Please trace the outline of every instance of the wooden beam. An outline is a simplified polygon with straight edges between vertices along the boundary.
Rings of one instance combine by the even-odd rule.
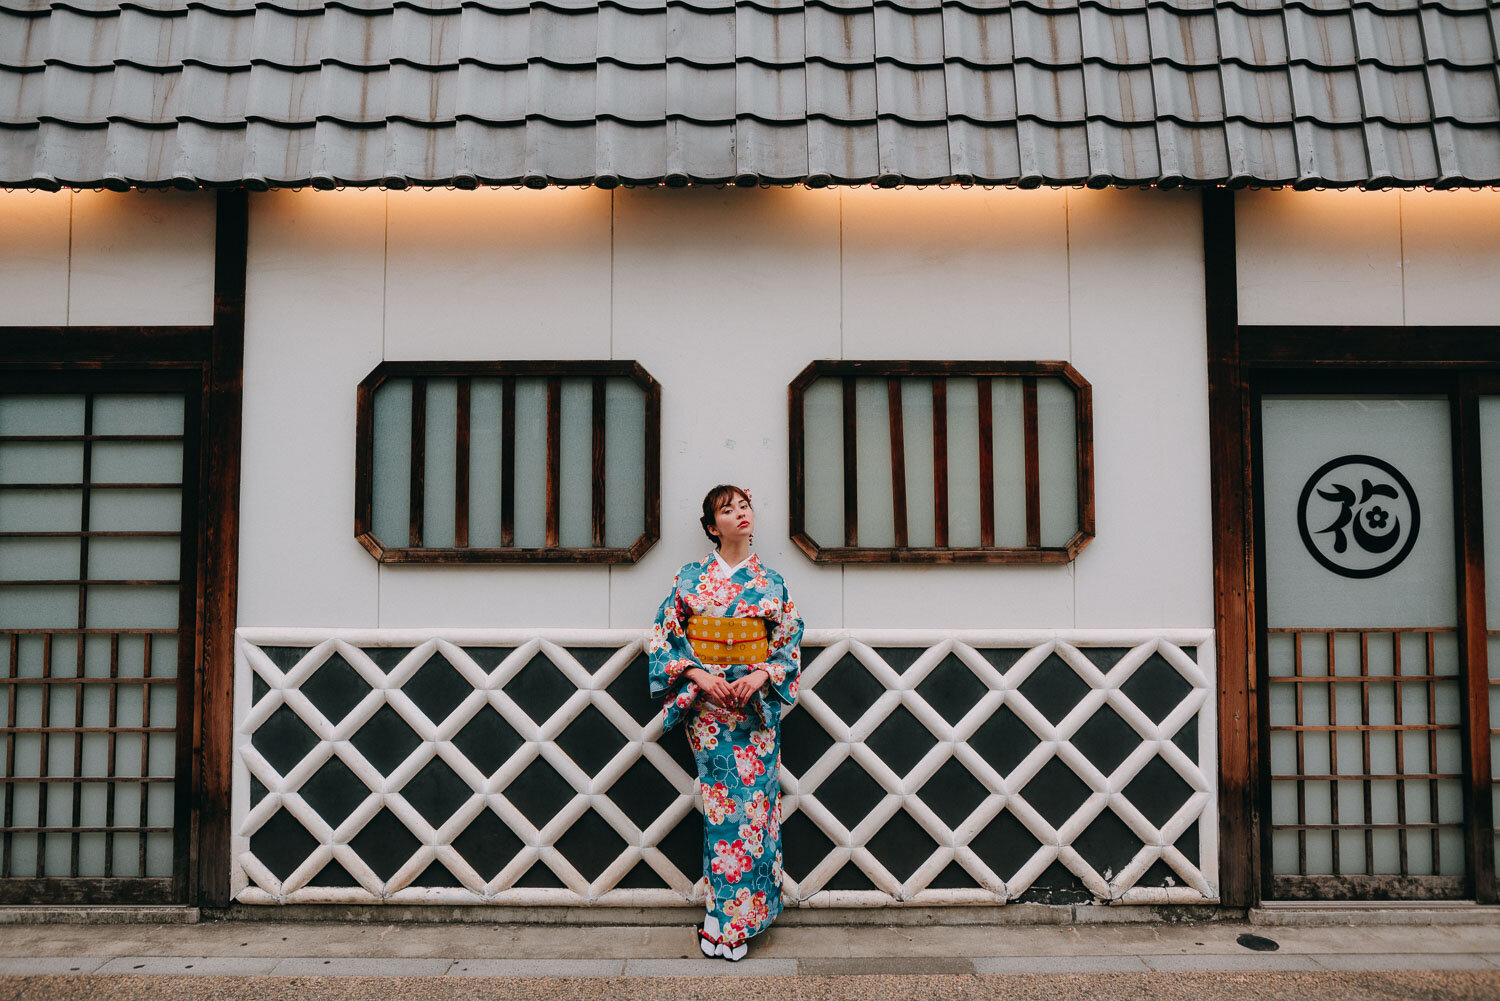
[[[606,457],[605,409],[606,381],[604,376],[595,376],[592,382],[591,469],[592,494],[591,503],[592,546],[603,547],[605,543],[606,521],[605,489]]]
[[[904,446],[904,427],[902,382],[899,377],[892,376],[887,379],[890,434],[892,484],[892,497],[895,543],[896,548],[905,548],[908,544],[908,524]]]
[[[560,452],[561,430],[561,378],[554,376],[547,379],[546,441],[545,547],[554,548],[560,546],[560,487],[561,471]]]
[[[981,547],[992,547],[995,543],[995,502],[993,454],[993,417],[992,378],[982,376],[977,383],[978,405],[979,480],[980,542]]]
[[[514,376],[504,376],[502,380],[501,486],[500,491],[501,521],[501,547],[514,546],[515,458],[516,426],[516,382]]]
[[[1493,765],[1490,754],[1490,689],[1483,529],[1483,499],[1480,488],[1481,436],[1478,387],[1473,377],[1464,377],[1454,403],[1453,440],[1454,471],[1453,480],[1458,509],[1456,523],[1459,652],[1466,696],[1462,701],[1462,725],[1466,740],[1464,798],[1463,804],[1466,868],[1471,875],[1473,897],[1478,904],[1496,903],[1493,800]]]
[[[412,379],[410,424],[411,430],[409,477],[409,529],[408,544],[413,547],[422,547],[425,496],[426,376],[417,376]]]
[[[202,597],[200,710],[196,754],[200,763],[197,805],[197,864],[187,898],[205,906],[228,907],[230,896],[230,798],[233,757],[233,695],[234,633],[237,617],[237,601],[246,272],[249,204],[246,190],[225,188],[217,193],[214,283],[214,316],[211,358],[208,373],[207,425],[204,429],[207,472],[203,497],[205,549],[198,561],[203,573],[197,591]]]
[[[941,376],[932,378],[934,491],[934,544],[939,550],[948,547],[949,537],[948,475],[947,450],[947,393],[946,378]]]
[[[469,499],[471,419],[471,377],[460,377],[457,381],[456,415],[455,494],[455,548],[466,548],[469,543],[469,524],[470,520]]]
[[[1041,545],[1039,447],[1038,406],[1036,376],[1022,376],[1023,402],[1023,432],[1024,436],[1026,545],[1036,547]]]
[[[844,545],[850,547],[858,546],[858,506],[856,385],[853,376],[847,376],[842,379],[843,494],[844,510]]]
[[[1249,397],[1239,344],[1234,196],[1228,189],[1204,189],[1202,211],[1209,403],[1211,512],[1213,527],[1214,601],[1219,688],[1220,806],[1220,894],[1224,905],[1253,906],[1260,901],[1262,840],[1259,822],[1259,740],[1256,710],[1256,686],[1254,536],[1250,498]]]

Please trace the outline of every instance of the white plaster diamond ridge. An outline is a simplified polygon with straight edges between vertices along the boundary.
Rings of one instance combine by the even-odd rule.
[[[641,725],[606,691],[643,651],[647,633],[636,630],[350,630],[246,628],[236,631],[232,894],[243,903],[339,902],[659,905],[702,900],[700,873],[683,873],[657,846],[691,811],[700,810],[695,779],[660,744],[662,714]],[[787,903],[805,906],[888,906],[892,904],[1003,903],[1021,896],[1055,861],[1071,871],[1100,902],[1199,903],[1218,899],[1215,722],[1212,694],[1213,634],[1206,630],[811,630],[803,642],[820,653],[805,665],[797,712],[806,712],[834,741],[800,776],[782,766],[783,817],[802,812],[831,842],[830,850],[800,881],[784,876]],[[626,847],[590,882],[557,847],[558,840],[591,809],[620,836]],[[483,774],[452,741],[486,705],[493,708],[524,743],[490,775]],[[902,809],[934,840],[936,847],[902,882],[875,858],[868,843]],[[283,881],[252,852],[249,839],[282,808],[318,843]],[[1108,808],[1143,842],[1140,851],[1118,873],[1099,873],[1072,844]],[[1124,793],[1131,782],[1158,755],[1192,790],[1186,802],[1158,829]],[[383,881],[350,843],[385,808],[420,842],[405,863]],[[625,738],[622,747],[591,777],[568,756],[556,739],[591,705]],[[486,809],[519,838],[522,848],[487,881],[452,843]],[[575,791],[539,829],[505,796],[506,788],[540,757]],[[387,704],[421,741],[387,776],[361,755],[351,738]],[[1033,733],[1039,742],[1008,774],[1001,775],[967,741],[1003,706]],[[849,653],[885,690],[853,721],[844,721],[817,695],[817,683]],[[678,794],[643,831],[610,796],[612,785],[643,758]],[[325,821],[299,791],[335,755],[369,792],[335,828]],[[935,744],[904,774],[899,774],[865,742],[900,705],[934,736]],[[535,720],[502,689],[539,654],[554,666],[575,689],[545,720]],[[1040,845],[1007,881],[969,846],[1002,811],[1009,811]],[[1087,798],[1056,829],[1025,799],[1025,786],[1056,758],[1090,789]],[[916,689],[951,653],[987,689],[955,724],[935,710]],[[472,791],[435,829],[401,792],[436,756]],[[950,829],[919,793],[949,760],[957,760],[988,793],[967,817]],[[1019,690],[1025,681],[1054,654],[1089,688],[1059,722],[1052,724]],[[1139,744],[1106,776],[1070,740],[1106,705],[1140,737]],[[301,686],[337,652],[371,689],[337,722],[329,721]],[[447,662],[474,689],[441,720],[430,719],[402,688],[435,655]],[[850,758],[885,792],[851,830],[818,797],[819,787]],[[252,736],[283,704],[307,726],[318,742],[283,775],[253,746]],[[1188,692],[1158,725],[1121,688],[1156,653],[1183,678]],[[869,879],[875,890],[831,890],[825,886],[851,860]],[[627,889],[618,883],[642,860],[668,884],[666,889]],[[334,860],[358,882],[356,887],[314,887],[309,881]],[[944,889],[929,885],[954,861],[977,882],[977,889]],[[461,887],[420,887],[411,884],[435,861],[451,872]],[[1180,878],[1181,886],[1143,887],[1134,885],[1160,859]],[[535,864],[546,865],[563,887],[518,887],[516,882]],[[465,650],[465,646],[512,647],[501,663],[486,671]],[[892,646],[923,649],[904,671],[894,670],[877,651]],[[412,647],[387,673],[364,650],[380,646]],[[261,647],[307,647],[295,665],[283,672]],[[568,648],[613,648],[613,653],[591,674]],[[1088,658],[1089,647],[1130,648],[1107,672]],[[1185,753],[1172,738],[1193,718],[1199,727],[1196,755]],[[997,647],[1025,651],[1003,672],[979,651]],[[1198,823],[1198,857],[1189,859],[1174,843]],[[252,809],[248,801],[252,775],[268,792]],[[252,674],[268,691],[251,704]]]

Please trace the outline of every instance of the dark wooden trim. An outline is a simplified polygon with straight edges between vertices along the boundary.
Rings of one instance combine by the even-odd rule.
[[[174,890],[172,878],[65,878],[43,877],[0,879],[0,905],[29,905],[43,902],[54,905],[143,905],[160,904],[171,901]]]
[[[1055,563],[1073,560],[1094,537],[1093,449],[1091,385],[1066,361],[872,361],[823,359],[810,362],[788,385],[789,478],[791,514],[789,528],[793,543],[816,563]],[[890,430],[894,547],[822,545],[806,532],[804,399],[811,382],[824,377],[842,379],[846,388],[856,378],[874,378],[886,381]],[[1058,378],[1074,392],[1077,429],[1078,529],[1063,546],[1040,545],[1039,449],[1036,430],[1036,378]],[[993,402],[983,390],[999,377],[1029,380],[1032,432],[1029,436],[1029,537],[1027,546],[994,546]],[[948,546],[949,498],[947,460],[946,379],[976,377],[980,385],[981,545],[960,547]],[[906,491],[902,379],[930,379],[934,402],[934,546],[910,547]],[[847,439],[853,435],[846,427],[845,468],[846,496],[855,463],[849,461]]]
[[[409,526],[408,543],[410,547],[422,547],[425,507],[425,448],[426,426],[426,376],[414,376],[411,381],[411,406],[410,423],[411,429],[409,479]]]
[[[560,513],[561,471],[560,451],[561,433],[561,378],[554,376],[547,380],[546,426],[545,521],[545,547],[556,548],[560,545]]]
[[[390,361],[377,364],[357,387],[355,537],[379,562],[441,564],[566,562],[589,563],[636,562],[660,538],[660,384],[637,362],[625,360],[583,361]],[[393,545],[377,538],[373,531],[373,422],[374,392],[392,378],[411,378],[413,385],[413,423],[412,490],[425,475],[425,393],[420,390],[428,378],[455,378],[459,385],[454,546],[424,546],[421,536],[421,501],[414,496],[406,545]],[[605,546],[605,430],[607,419],[605,390],[608,378],[628,378],[643,390],[645,401],[644,463],[639,485],[644,493],[645,530],[629,546]],[[545,546],[527,549],[515,547],[516,378],[546,377],[547,386]],[[560,545],[561,437],[561,386],[564,378],[587,378],[593,386],[591,421],[591,532],[594,545],[566,547]],[[500,546],[474,547],[469,538],[468,485],[472,468],[469,453],[472,443],[472,379],[497,377],[501,385],[500,484]],[[637,489],[634,480],[620,488]]]
[[[237,602],[245,309],[249,208],[247,191],[231,189],[217,193],[214,336],[209,378],[206,433],[208,474],[204,492],[202,582],[198,590],[203,597],[201,657],[203,675],[199,690],[201,728],[198,736],[201,784],[197,806],[199,854],[195,890],[188,897],[206,906],[228,906],[230,887],[230,799],[233,753],[233,663]]]
[[[1022,380],[1025,471],[1026,543],[1029,548],[1041,546],[1039,444],[1037,385],[1035,376],[1024,376]]]
[[[901,381],[899,377],[889,377],[887,381],[892,479],[892,495],[895,547],[902,550],[908,546],[908,522],[904,444],[904,419]]]
[[[4,360],[7,367],[43,369],[103,369],[125,364],[141,369],[172,368],[199,369],[210,361],[215,326],[0,326]]]
[[[467,548],[469,543],[469,523],[470,519],[469,500],[471,417],[471,377],[458,377],[457,381],[456,410],[455,499],[455,548]]]
[[[853,376],[845,376],[842,380],[843,503],[844,507],[844,544],[848,547],[858,547],[858,485],[857,468],[858,458],[857,435],[856,383]]]
[[[1262,368],[1289,364],[1299,367],[1379,366],[1420,364],[1437,368],[1493,368],[1500,363],[1500,325],[1450,327],[1402,326],[1246,325],[1239,327],[1240,352],[1245,362]]]
[[[949,549],[948,459],[947,438],[947,387],[946,378],[939,376],[932,379],[934,474],[934,544],[937,549]]]
[[[1205,189],[1201,196],[1209,405],[1211,518],[1213,526],[1214,616],[1218,662],[1218,740],[1220,751],[1220,898],[1226,906],[1254,906],[1260,901],[1262,844],[1259,816],[1259,745],[1254,678],[1257,655],[1255,640],[1254,540],[1248,491],[1250,480],[1247,419],[1249,404],[1239,345],[1234,197],[1230,190]]]
[[[592,381],[591,390],[591,473],[592,485],[591,508],[591,541],[594,548],[602,548],[605,544],[606,524],[605,485],[606,461],[606,379],[597,375]]]
[[[980,377],[977,383],[978,409],[978,420],[980,535],[980,547],[993,547],[995,543],[995,502],[993,448],[993,380],[988,377]]]
[[[1483,527],[1483,500],[1479,489],[1463,489],[1464,484],[1479,485],[1482,481],[1478,380],[1464,375],[1453,398],[1453,464],[1459,648],[1466,697],[1461,700],[1463,731],[1465,735],[1464,782],[1465,851],[1473,898],[1481,904],[1496,903],[1491,745],[1490,690]]]
[[[1461,899],[1465,891],[1465,879],[1457,876],[1342,875],[1338,876],[1276,876],[1272,878],[1270,892],[1279,900],[1322,901],[1353,900],[1438,900]]]
[[[515,376],[505,376],[502,380],[502,434],[501,457],[501,547],[512,547],[514,543],[516,408],[515,404],[516,386]]]

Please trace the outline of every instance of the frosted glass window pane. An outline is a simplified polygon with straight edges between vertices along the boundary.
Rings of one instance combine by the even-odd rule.
[[[81,734],[81,775],[100,777],[108,777],[108,761],[109,735],[102,733]],[[88,720],[89,713],[86,708],[84,725],[107,725],[107,712],[105,723],[94,723]],[[88,697],[92,692],[85,691],[85,704],[90,701]],[[88,686],[92,688],[102,688],[105,686]],[[102,791],[103,787],[91,787]]]
[[[1333,873],[1333,846],[1332,831],[1307,831],[1306,836],[1306,873],[1310,875],[1328,875]]]
[[[568,378],[561,382],[560,426],[559,544],[564,547],[587,547],[592,545],[592,379]]]
[[[470,392],[469,543],[471,547],[482,548],[498,547],[501,543],[501,518],[502,382],[497,379],[473,379]]]
[[[631,545],[645,531],[644,467],[645,449],[645,391],[629,379],[611,379],[606,381],[605,516],[605,544],[618,547]]]
[[[1271,626],[1312,626],[1453,625],[1456,611],[1452,513],[1452,484],[1449,405],[1446,399],[1409,396],[1327,397],[1266,396],[1262,403],[1263,473],[1268,620]],[[1411,538],[1410,500],[1400,480],[1408,484],[1418,503],[1418,534]],[[1398,554],[1412,538],[1412,548],[1396,563],[1385,541],[1396,531]],[[1360,501],[1364,480],[1371,482],[1372,493]],[[1330,568],[1329,563],[1351,572],[1374,576],[1350,576]],[[1381,465],[1364,463],[1360,456],[1377,458]],[[1355,515],[1362,519],[1359,533],[1352,526]],[[1355,499],[1351,506],[1338,500],[1344,495]],[[1343,519],[1345,532],[1334,527]]]
[[[449,378],[429,378],[426,383],[423,523],[422,546],[452,547],[455,539],[455,501],[457,380]]]
[[[895,545],[895,533],[892,492],[888,383],[886,379],[862,378],[856,380],[856,427],[858,511],[858,538],[860,546],[875,547],[891,547]]]
[[[84,709],[83,725],[94,727],[109,725],[109,686],[95,684],[85,687],[83,697]],[[85,743],[93,736],[104,736],[102,735],[85,735]]]
[[[116,876],[140,875],[138,856],[140,835],[134,834],[116,834],[113,839],[113,870]]]
[[[979,493],[978,383],[976,379],[954,378],[947,381],[947,456],[949,545],[955,547],[975,547],[980,546]]]
[[[181,524],[181,493],[179,488],[151,489],[132,488],[128,489],[95,489],[90,492],[90,529],[100,531],[179,531]]]
[[[132,537],[126,538],[94,537],[90,542],[88,553],[89,575],[95,579],[138,579],[173,580],[179,578],[182,556],[178,537]]]
[[[15,734],[14,770],[11,774],[15,776],[30,777],[40,776],[41,735],[33,733]],[[17,726],[37,727],[41,725],[41,706],[39,697],[32,699],[22,699],[18,697],[25,692],[31,690],[34,686],[26,686],[18,692]]]
[[[147,862],[145,875],[149,877],[164,877],[172,875],[173,850],[173,837],[171,833],[149,833],[147,837]]]
[[[77,579],[80,567],[80,541],[76,538],[0,538],[0,580]]]
[[[80,784],[79,798],[81,826],[105,826],[109,824],[108,809],[108,783],[98,782]],[[103,773],[102,764],[98,773]],[[89,735],[102,737],[105,735]]]
[[[176,722],[176,692],[174,687],[165,685],[151,686],[151,701],[149,711],[148,725],[155,727],[167,727],[174,726]]]
[[[902,379],[904,442],[908,523],[908,544],[912,547],[930,547],[935,545],[933,414],[932,384],[929,378]]]
[[[24,490],[20,491],[0,491],[0,531],[77,531],[81,528],[82,490]]]
[[[133,825],[139,822],[141,803],[141,784],[133,782],[115,782],[115,816],[118,823]],[[132,853],[130,865],[131,871],[137,867]],[[117,872],[119,872],[117,861]]]
[[[391,379],[381,384],[373,394],[372,532],[383,545],[394,547],[409,546],[410,500],[412,383],[410,379]]]
[[[98,434],[182,434],[184,426],[184,396],[180,394],[152,394],[146,393],[112,394],[101,393],[94,396],[93,409],[93,433]]]
[[[103,877],[105,869],[105,837],[103,833],[83,833],[79,837],[78,877]]]
[[[38,586],[20,586],[0,588],[0,628],[70,628],[76,626],[78,618],[78,592],[76,587],[42,585]]]
[[[181,483],[183,473],[183,450],[181,442],[97,442],[92,445],[90,479],[97,482],[144,482]]]
[[[0,435],[39,435],[82,434],[84,430],[85,404],[83,394],[28,394],[0,396]]]
[[[805,530],[814,541],[823,547],[839,547],[844,545],[843,435],[842,385],[839,379],[821,378],[810,384],[804,395]]]
[[[992,380],[993,462],[995,477],[995,544],[1004,547],[1026,546],[1026,504],[1024,411],[1022,381],[1018,378],[997,378]]]
[[[1298,869],[1298,842],[1296,833],[1291,831],[1274,831],[1272,837],[1272,850],[1274,871],[1278,873],[1296,873]]]
[[[136,733],[121,733],[116,736],[116,762],[115,775],[120,776],[140,776],[142,738],[144,735]],[[139,718],[139,708],[137,708],[135,717],[131,717],[122,711],[120,719]]]
[[[178,639],[175,634],[153,635],[151,646],[151,677],[174,677],[177,673]],[[122,648],[125,643],[122,637]]]
[[[1041,540],[1042,546],[1055,547],[1063,546],[1078,532],[1076,399],[1069,385],[1053,377],[1037,380],[1038,438]]]
[[[69,442],[0,442],[0,483],[10,484],[23,483],[82,483],[84,444]]]
[[[86,614],[86,625],[93,628],[175,628],[178,623],[179,592],[176,586],[96,586],[89,587]]]
[[[152,783],[147,786],[147,826],[170,826],[173,821],[174,799],[174,787],[172,783]],[[157,770],[153,768],[153,774],[166,774]],[[155,738],[162,735],[151,735]]]
[[[545,545],[546,511],[546,459],[547,395],[546,380],[541,378],[517,378],[516,391],[515,534],[515,545],[524,548],[539,548]]]
[[[72,846],[70,834],[44,834],[44,863],[43,876],[66,877],[71,874],[71,854]]]

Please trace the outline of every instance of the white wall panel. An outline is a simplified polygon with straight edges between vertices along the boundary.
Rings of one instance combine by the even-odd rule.
[[[1402,320],[1400,201],[1398,192],[1336,191],[1295,191],[1288,189],[1235,192],[1240,322],[1247,324],[1401,324]]]
[[[663,385],[662,540],[634,567],[615,567],[612,574],[611,626],[648,623],[670,587],[673,572],[685,562],[702,558],[713,547],[698,525],[703,493],[717,482],[734,482],[750,488],[757,513],[756,549],[767,565],[782,572],[808,624],[826,628],[841,625],[840,568],[813,565],[792,546],[787,533],[787,384],[812,358],[838,357],[838,192],[811,190],[620,190],[615,195],[614,356],[639,360]]]
[[[238,622],[242,625],[379,625],[377,564],[353,536],[355,393],[358,382],[379,362],[386,194],[380,190],[308,191],[251,194],[245,343]]]
[[[68,246],[72,199],[72,192],[28,192],[0,191],[0,301],[3,305],[4,325],[63,325],[67,323]]]
[[[843,192],[843,353],[848,358],[1025,359],[1066,357],[1068,332],[1066,194],[1063,190],[899,189],[854,188]]]
[[[1206,351],[1199,199],[1196,192],[1130,191],[1075,191],[1069,193],[1072,280],[1073,364],[1093,383],[1097,536],[1076,560],[1076,620],[1092,628],[1209,625],[1213,622]]]
[[[1414,325],[1469,324],[1500,325],[1500,194],[1492,190],[1472,191],[1439,191],[1417,190],[1401,192],[1406,323]]]
[[[485,628],[527,627],[540,622],[552,626],[600,628],[607,626],[610,602],[610,568],[602,566],[513,565],[430,566],[386,564],[380,568],[380,621],[383,628],[450,626]]]
[[[552,189],[537,191],[408,190],[391,192],[385,353],[387,359],[609,358],[610,192],[599,189]]]
[[[69,290],[69,324],[103,324],[206,325],[212,323],[216,200],[214,191],[140,190],[121,192],[80,190],[74,193]]]

